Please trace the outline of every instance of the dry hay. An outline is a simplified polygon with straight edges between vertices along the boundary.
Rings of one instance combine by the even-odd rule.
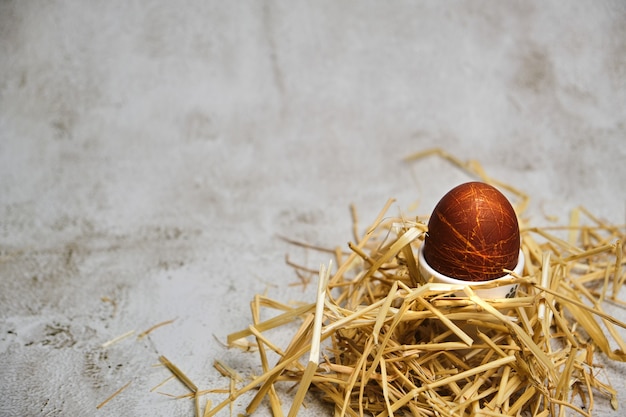
[[[264,372],[244,385],[235,371],[221,371],[232,379],[228,398],[203,414],[211,417],[249,391],[257,390],[246,411],[252,414],[267,397],[273,415],[284,415],[275,385],[287,380],[298,384],[288,416],[296,415],[308,390],[317,391],[322,399],[334,405],[334,416],[395,415],[432,416],[561,416],[572,413],[591,417],[595,395],[605,396],[617,408],[616,391],[600,377],[593,356],[599,351],[614,360],[626,361],[626,347],[616,328],[626,325],[603,311],[606,302],[623,303],[616,297],[626,278],[623,253],[624,228],[606,224],[581,208],[574,210],[570,224],[561,228],[568,237],[557,237],[556,231],[530,227],[520,218],[522,242],[526,263],[522,276],[511,278],[520,285],[514,298],[484,300],[474,294],[473,288],[421,282],[415,255],[427,228],[422,220],[386,217],[391,200],[363,235],[359,234],[355,215],[355,241],[349,245],[350,252],[332,251],[336,268],[321,266],[316,303],[292,307],[258,294],[252,302],[252,325],[227,337],[229,345],[246,349],[255,344]],[[528,203],[528,196],[486,176],[478,164],[462,162],[439,150],[413,156],[419,158],[434,152],[483,180],[506,190],[516,196],[516,210],[520,216]],[[296,322],[301,324],[288,346],[281,348],[266,337],[267,331]],[[261,309],[280,313],[268,320],[260,321]],[[280,358],[270,365],[269,353]],[[462,289],[464,297],[451,296]]]

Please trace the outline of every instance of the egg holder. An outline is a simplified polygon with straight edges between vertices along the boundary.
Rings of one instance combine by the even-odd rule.
[[[418,266],[421,277],[424,282],[433,282],[457,285],[470,286],[478,296],[484,299],[492,299],[513,298],[517,290],[518,284],[513,284],[494,286],[490,286],[499,281],[507,281],[514,277],[510,274],[495,279],[483,281],[467,281],[458,279],[444,275],[435,270],[429,265],[424,256],[423,252],[424,244],[418,248]],[[517,264],[513,271],[518,276],[522,274],[525,260],[522,250],[520,250]],[[465,296],[464,291],[458,291],[453,294],[459,297]],[[488,285],[490,288],[480,288]]]

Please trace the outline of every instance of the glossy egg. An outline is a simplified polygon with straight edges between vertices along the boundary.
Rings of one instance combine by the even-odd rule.
[[[425,259],[433,269],[449,277],[467,281],[485,281],[501,277],[507,274],[504,270],[513,270],[517,265],[520,247],[520,235],[517,217],[513,207],[504,195],[493,186],[480,182],[468,182],[455,187],[440,200],[433,211],[428,224],[428,232],[425,238],[423,252]]]

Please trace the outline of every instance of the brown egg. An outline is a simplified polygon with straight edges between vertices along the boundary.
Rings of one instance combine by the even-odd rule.
[[[469,281],[482,281],[494,279],[506,275],[503,269],[513,270],[517,264],[520,250],[520,238],[519,227],[515,211],[504,195],[491,185],[479,182],[468,182],[455,187],[444,196],[436,206],[430,218],[423,250],[424,258],[433,269],[449,277]]]

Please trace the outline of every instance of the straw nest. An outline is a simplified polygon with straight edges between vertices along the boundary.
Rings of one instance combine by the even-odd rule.
[[[284,415],[276,386],[288,380],[297,390],[290,392],[289,416],[296,415],[308,391],[318,392],[319,397],[333,405],[335,416],[394,415],[433,416],[535,416],[592,415],[595,395],[610,399],[611,406],[617,407],[616,393],[593,360],[598,350],[613,360],[626,361],[626,346],[617,329],[626,325],[602,310],[605,303],[624,304],[616,297],[626,278],[623,253],[624,228],[606,224],[581,207],[573,211],[568,225],[548,230],[527,226],[522,216],[529,196],[485,175],[478,164],[463,162],[439,150],[412,156],[412,160],[434,152],[486,182],[495,185],[513,195],[521,227],[522,247],[526,260],[523,274],[509,280],[520,285],[514,298],[482,300],[471,287],[422,282],[415,257],[427,227],[422,219],[388,218],[387,211],[393,203],[389,201],[365,233],[360,235],[354,214],[354,242],[349,244],[349,251],[328,250],[333,263],[320,267],[316,302],[292,306],[258,295],[252,302],[252,323],[248,328],[228,336],[228,345],[257,351],[264,373],[246,381],[222,364],[215,364],[232,379],[228,398],[214,407],[208,406],[203,415],[213,416],[248,391],[257,391],[245,411],[252,414],[266,399],[275,417]],[[299,326],[288,346],[279,347],[269,339],[268,330],[298,322]],[[273,318],[261,322],[261,310],[272,311]],[[294,265],[304,278],[306,268]],[[304,243],[290,241],[317,251]],[[268,360],[268,354],[279,360]]]

